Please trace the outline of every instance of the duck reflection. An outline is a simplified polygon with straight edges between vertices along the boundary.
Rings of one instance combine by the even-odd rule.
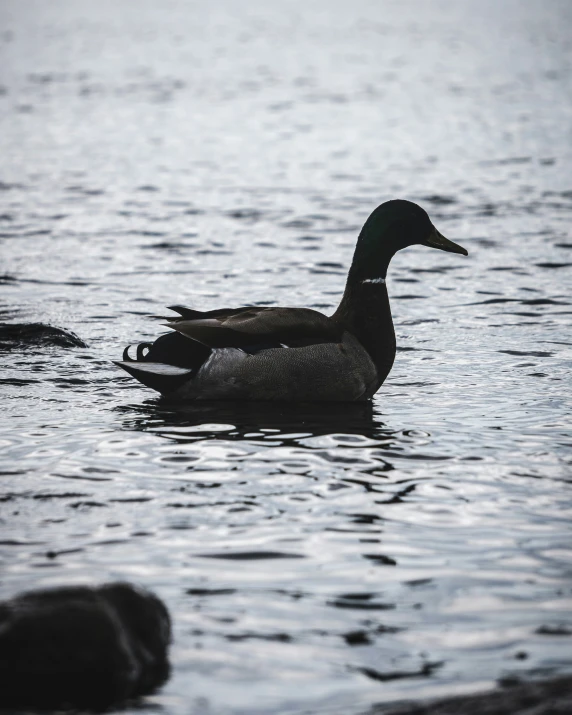
[[[393,449],[400,450],[401,433],[386,426],[371,403],[306,403],[294,404],[259,402],[197,402],[185,405],[160,400],[116,408],[122,415],[129,414],[122,424],[123,429],[149,432],[168,441],[173,445],[207,444],[211,441],[240,442],[259,445],[261,449],[283,447],[290,448],[289,465],[282,464],[284,454],[279,456],[273,465],[274,471],[289,473],[295,461],[297,471],[307,463],[306,475],[312,475],[313,466],[321,462],[321,470],[336,475],[339,480],[361,486],[368,491],[376,491],[382,487],[379,483],[380,476],[394,469],[390,456]],[[177,461],[196,459],[188,454],[184,457],[177,456]],[[231,466],[237,467],[234,459]]]
[[[221,438],[221,426],[225,426],[224,439],[235,440],[250,439],[254,437],[278,439],[283,435],[300,434],[307,436],[342,435],[359,435],[369,439],[391,441],[395,432],[386,427],[370,402],[364,403],[301,403],[295,404],[259,402],[196,402],[184,405],[163,400],[150,400],[145,403],[118,407],[119,412],[130,415],[123,423],[123,428],[144,431],[152,431],[160,434],[163,426],[171,439],[178,439],[171,430],[175,427],[184,428],[200,427],[201,439]],[[190,434],[181,435],[181,442],[188,441]]]

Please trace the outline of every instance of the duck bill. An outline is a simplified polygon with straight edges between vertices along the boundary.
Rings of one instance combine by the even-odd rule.
[[[433,230],[426,240],[425,245],[434,248],[449,252],[461,254],[467,256],[468,252],[466,249],[443,236],[437,229],[433,227]]]

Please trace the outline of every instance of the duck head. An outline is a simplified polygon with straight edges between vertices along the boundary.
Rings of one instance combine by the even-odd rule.
[[[469,255],[466,249],[443,236],[434,226],[425,210],[413,202],[402,200],[390,200],[378,206],[368,218],[359,235],[351,270],[355,277],[362,279],[385,278],[389,262],[397,251],[416,244],[464,255]]]

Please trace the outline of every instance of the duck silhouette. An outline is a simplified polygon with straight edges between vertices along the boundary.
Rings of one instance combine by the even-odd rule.
[[[421,207],[407,200],[390,200],[378,206],[367,219],[359,235],[343,296],[335,313],[330,317],[309,308],[249,306],[203,312],[177,305],[169,308],[179,315],[166,324],[173,331],[160,337],[153,343],[142,343],[137,346],[135,360],[130,357],[128,347],[118,365],[143,384],[174,400],[218,400],[308,402],[352,402],[368,400],[377,392],[391,370],[396,355],[396,342],[385,278],[390,261],[396,252],[412,245],[421,245],[468,256],[467,250],[441,235]]]

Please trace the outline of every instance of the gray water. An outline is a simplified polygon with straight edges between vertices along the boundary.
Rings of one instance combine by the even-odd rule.
[[[571,425],[572,5],[566,0],[354,2],[284,0],[243,2],[4,0],[0,8],[0,157],[1,319],[8,323],[42,322],[73,330],[88,348],[22,346],[2,353],[1,597],[34,587],[124,579],[145,585],[163,597],[176,621],[172,680],[147,702],[148,712],[172,715],[362,714],[378,703],[484,689],[505,677],[535,678],[572,671]],[[419,202],[442,233],[468,247],[469,258],[415,247],[394,258],[388,280],[399,350],[393,371],[370,406],[332,408],[236,406],[169,407],[112,365],[127,343],[156,338],[173,302],[202,309],[249,304],[305,306],[331,312],[339,301],[359,228],[374,206],[395,196]]]

